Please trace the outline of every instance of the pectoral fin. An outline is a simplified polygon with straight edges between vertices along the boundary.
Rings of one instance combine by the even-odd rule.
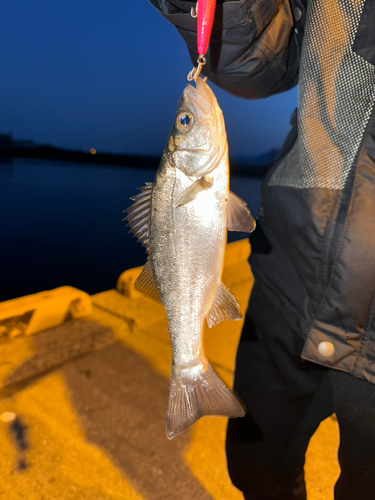
[[[242,318],[240,312],[240,307],[237,301],[226,286],[222,283],[221,283],[214,303],[209,313],[206,318],[207,323],[210,328],[223,321],[228,320],[239,320]]]
[[[160,302],[160,296],[152,274],[151,264],[149,260],[148,260],[143,268],[141,273],[135,282],[134,287],[135,289],[153,299]]]
[[[255,219],[252,216],[246,202],[232,192],[230,190],[229,194],[227,206],[227,224],[228,230],[233,231],[251,232],[255,229],[256,225]]]
[[[208,189],[212,186],[213,182],[213,178],[209,176],[205,176],[198,179],[190,186],[181,193],[177,199],[175,205],[176,208],[184,205],[193,201],[200,192]]]

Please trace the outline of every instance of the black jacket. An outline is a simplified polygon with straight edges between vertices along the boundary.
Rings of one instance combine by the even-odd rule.
[[[315,0],[307,4],[301,0],[242,0],[222,3],[218,6],[205,74],[219,86],[240,97],[259,98],[283,91],[299,82],[299,106],[292,119],[293,127],[284,145],[278,161],[263,183],[261,216],[252,244],[251,264],[256,279],[273,304],[280,309],[292,328],[306,339],[302,358],[375,382],[375,42],[375,5],[372,0]],[[192,59],[196,60],[196,22],[189,14],[190,3],[182,0],[149,0],[171,22],[175,25],[187,43]]]

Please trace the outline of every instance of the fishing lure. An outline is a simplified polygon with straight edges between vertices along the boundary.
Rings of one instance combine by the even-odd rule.
[[[211,36],[214,19],[216,4],[216,0],[197,0],[197,51],[199,56],[203,56],[206,54],[210,39]]]
[[[188,80],[196,80],[202,68],[206,63],[206,55],[212,31],[216,6],[216,0],[197,0],[196,9],[192,8],[191,13],[192,17],[197,18],[197,49],[198,57],[197,62],[198,66],[191,71],[188,76]]]

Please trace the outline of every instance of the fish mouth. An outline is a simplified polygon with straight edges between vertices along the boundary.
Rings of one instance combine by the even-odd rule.
[[[203,79],[199,77],[196,81],[196,88],[189,84],[185,87],[184,94],[185,99],[192,101],[195,106],[199,112],[201,112],[206,117],[211,111],[213,105],[214,107],[216,103],[216,99],[212,91]]]
[[[203,121],[210,115],[212,116],[216,125],[218,136],[224,135],[226,137],[223,115],[214,93],[203,78],[198,77],[196,81],[196,88],[189,84],[186,87],[183,94],[183,99],[188,103],[190,102],[195,108],[199,119]]]

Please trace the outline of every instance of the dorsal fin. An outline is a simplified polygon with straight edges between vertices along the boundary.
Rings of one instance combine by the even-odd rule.
[[[246,202],[232,192],[230,190],[229,193],[227,207],[227,224],[228,230],[233,231],[251,232],[255,229],[256,225],[255,219],[252,216]]]
[[[130,199],[134,201],[134,203],[124,211],[128,214],[124,219],[128,222],[127,226],[137,239],[145,248],[147,253],[149,253],[149,224],[151,208],[151,203],[153,183],[145,183],[145,186],[138,188],[141,192]]]
[[[240,312],[240,307],[237,301],[226,286],[222,283],[220,283],[219,289],[214,303],[209,313],[206,318],[207,323],[210,328],[223,321],[227,320],[238,320],[242,319]]]
[[[160,302],[160,296],[152,274],[151,264],[149,259],[144,266],[141,273],[135,282],[134,287],[135,289],[153,299]]]

